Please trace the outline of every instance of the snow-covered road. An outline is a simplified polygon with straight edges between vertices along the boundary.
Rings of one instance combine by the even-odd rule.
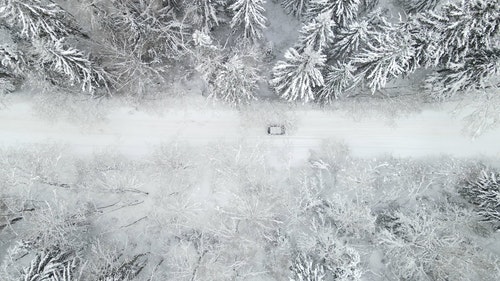
[[[112,111],[104,122],[90,126],[83,126],[66,122],[49,122],[34,116],[31,103],[12,103],[7,108],[0,110],[0,145],[7,146],[51,142],[67,143],[77,153],[87,153],[96,149],[103,149],[113,147],[130,156],[139,156],[149,152],[155,145],[173,141],[188,142],[194,145],[208,144],[214,142],[239,142],[248,145],[267,143],[276,147],[287,147],[300,156],[307,154],[309,149],[316,148],[325,140],[343,141],[349,146],[354,155],[371,157],[382,154],[391,153],[398,156],[421,156],[443,154],[458,156],[479,156],[500,157],[500,128],[489,132],[474,140],[462,133],[462,124],[460,118],[455,118],[445,111],[426,110],[421,113],[397,120],[394,125],[390,125],[382,119],[371,119],[355,121],[339,113],[323,112],[318,110],[300,111],[295,112],[297,120],[296,128],[287,136],[267,136],[262,122],[252,123],[241,117],[237,111],[225,110],[191,111],[181,110],[168,112],[161,116],[148,114],[123,107]]]

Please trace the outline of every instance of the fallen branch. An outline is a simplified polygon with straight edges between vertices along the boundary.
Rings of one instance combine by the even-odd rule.
[[[0,231],[4,229],[5,227],[10,226],[23,219],[23,217],[17,217],[15,218],[14,218],[8,221],[7,223],[0,225]]]
[[[147,218],[147,216],[143,216],[145,217],[142,217],[131,223],[124,226],[121,226],[120,229],[128,227],[141,221]]]

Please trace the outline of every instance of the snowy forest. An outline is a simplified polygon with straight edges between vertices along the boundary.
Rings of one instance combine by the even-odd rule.
[[[346,281],[377,280],[500,281],[500,157],[456,157],[436,151],[434,157],[414,158],[389,155],[365,158],[352,155],[348,144],[323,139],[319,148],[311,149],[307,158],[292,162],[286,149],[263,143],[256,144],[242,136],[240,143],[215,141],[204,146],[172,141],[150,146],[152,152],[136,159],[110,147],[81,156],[60,142],[5,147],[0,137],[0,281],[182,281],[227,280]],[[193,96],[210,105],[222,106],[241,113],[246,123],[256,122],[248,111],[261,107],[270,114],[279,106],[292,110],[348,111],[356,106],[364,114],[370,111],[396,116],[452,102],[454,112],[462,112],[465,132],[476,139],[500,125],[500,0],[0,0],[0,112],[11,99],[29,96],[36,104],[38,112],[49,118],[67,110],[67,115],[91,123],[104,120],[102,108],[118,100],[136,109],[148,104],[201,108],[190,103]],[[291,135],[299,124],[288,119],[284,122]]]
[[[2,187],[0,233],[0,248],[3,258],[0,274],[3,280],[339,280],[496,280],[500,277],[499,244],[500,215],[498,191],[500,187],[499,169],[486,162],[441,157],[433,159],[416,160],[387,157],[369,160],[352,157],[345,145],[327,142],[301,165],[281,167],[284,159],[273,159],[270,147],[213,146],[199,149],[168,144],[158,147],[151,156],[139,161],[133,161],[113,151],[101,151],[83,159],[73,157],[61,146],[40,146],[2,152],[0,175]]]
[[[272,38],[265,37],[265,32],[270,24],[265,7],[271,7],[263,0],[2,0],[0,4],[1,34],[1,93],[9,93],[28,83],[41,87],[58,87],[70,92],[84,92],[95,97],[117,95],[147,95],[151,89],[168,87],[168,82],[176,79],[197,76],[205,83],[207,96],[234,104],[247,103],[263,94],[268,87],[277,96],[285,100],[324,103],[368,93],[393,97],[384,90],[391,82],[400,79],[411,78],[423,90],[413,91],[413,95],[426,95],[426,102],[446,100],[464,93],[492,96],[498,89],[500,3],[495,0],[451,1],[427,0],[284,0],[278,3],[273,2],[271,8],[279,8],[297,19],[296,41],[287,46],[274,46]]]

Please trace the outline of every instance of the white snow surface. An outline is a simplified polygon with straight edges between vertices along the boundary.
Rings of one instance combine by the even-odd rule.
[[[84,125],[62,120],[50,122],[36,115],[33,102],[25,100],[21,102],[15,102],[0,110],[0,145],[8,147],[23,144],[27,145],[53,142],[67,144],[76,154],[87,154],[97,150],[112,148],[132,157],[140,157],[149,153],[158,145],[171,142],[186,143],[196,146],[227,143],[248,146],[264,144],[281,149],[286,148],[295,160],[302,160],[308,157],[310,150],[319,148],[324,141],[338,141],[348,145],[353,155],[363,157],[374,157],[388,154],[404,157],[421,157],[445,154],[460,157],[479,157],[500,158],[500,128],[490,131],[473,140],[462,132],[463,125],[460,116],[453,116],[445,109],[426,109],[421,112],[405,117],[400,117],[390,124],[383,118],[372,117],[356,121],[344,112],[323,111],[318,109],[296,110],[291,113],[294,117],[293,125],[284,136],[267,136],[265,120],[254,120],[251,114],[245,115],[236,110],[211,108],[203,109],[171,109],[160,114],[147,113],[130,107],[121,106],[111,110],[104,121]]]

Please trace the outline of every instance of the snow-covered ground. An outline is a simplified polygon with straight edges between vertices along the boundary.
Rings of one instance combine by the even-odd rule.
[[[473,140],[462,132],[463,125],[460,117],[451,115],[446,109],[426,109],[420,113],[398,118],[392,124],[383,118],[369,118],[356,121],[344,112],[332,112],[312,109],[290,111],[288,115],[294,116],[294,127],[284,136],[266,136],[266,120],[255,118],[255,112],[248,116],[236,110],[224,109],[179,109],[157,114],[148,113],[124,106],[111,110],[104,121],[83,125],[65,121],[49,122],[35,114],[33,101],[13,102],[0,111],[0,145],[7,146],[52,142],[65,143],[78,153],[86,153],[99,149],[111,147],[129,156],[141,156],[150,152],[153,147],[162,143],[173,142],[186,142],[195,146],[223,142],[250,145],[265,143],[273,146],[290,148],[294,155],[299,158],[306,157],[310,149],[318,148],[324,141],[337,141],[347,143],[355,156],[370,157],[386,154],[397,156],[413,156],[417,157],[444,154],[461,157],[476,156],[500,157],[500,129],[492,130]]]

